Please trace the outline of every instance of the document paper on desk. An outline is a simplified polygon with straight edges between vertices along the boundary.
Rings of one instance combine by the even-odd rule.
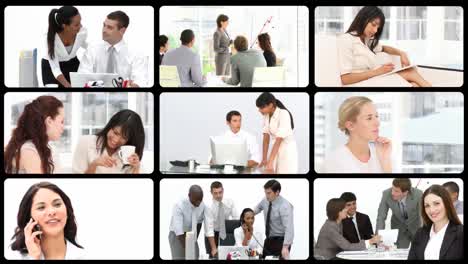
[[[378,234],[381,235],[382,239],[384,245],[389,246],[391,246],[395,244],[397,240],[398,234],[398,229],[393,229],[389,230],[378,230]]]

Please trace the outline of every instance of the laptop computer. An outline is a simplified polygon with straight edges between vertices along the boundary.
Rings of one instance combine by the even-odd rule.
[[[78,87],[80,88],[85,87],[86,83],[90,81],[103,81],[104,85],[103,87],[114,87],[112,83],[113,78],[118,78],[119,76],[118,74],[108,73],[88,73],[70,72],[70,76],[71,84],[72,87]]]

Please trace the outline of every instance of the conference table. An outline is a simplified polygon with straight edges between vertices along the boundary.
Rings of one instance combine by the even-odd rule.
[[[207,82],[206,83],[203,87],[238,87],[238,85],[229,85],[222,81],[222,77],[225,77],[230,78],[230,76],[217,76],[213,73],[208,73],[206,77]]]
[[[337,254],[336,257],[341,259],[354,260],[407,260],[409,252],[409,249],[396,249],[388,251],[379,251],[375,249],[369,249],[371,250],[355,251],[343,251]]]

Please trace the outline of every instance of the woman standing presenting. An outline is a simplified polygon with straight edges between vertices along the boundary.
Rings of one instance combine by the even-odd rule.
[[[256,101],[256,105],[264,116],[263,139],[263,156],[262,161],[259,167],[264,166],[266,171],[273,171],[274,173],[289,174],[297,173],[298,167],[297,147],[293,132],[294,127],[294,123],[292,115],[281,102],[274,97],[271,93],[265,92],[260,95]],[[268,152],[270,140],[270,135],[274,143],[269,156],[268,157]]]
[[[391,156],[392,148],[390,139],[379,136],[379,129],[380,123],[378,114],[374,105],[369,98],[360,96],[355,96],[347,99],[342,103],[339,109],[338,128],[350,137],[346,145],[342,145],[331,154],[326,156],[324,172],[327,173],[392,173],[392,168]]]
[[[213,36],[213,45],[215,53],[216,53],[215,58],[216,71],[216,75],[230,75],[230,54],[229,45],[233,43],[226,30],[229,23],[228,16],[222,14],[218,16],[217,21],[217,30]]]

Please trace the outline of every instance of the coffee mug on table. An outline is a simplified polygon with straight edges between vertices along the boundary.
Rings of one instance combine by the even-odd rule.
[[[127,145],[123,145],[125,146],[121,146],[119,152],[118,150],[118,155],[121,159],[123,163],[123,164],[128,165],[129,163],[128,159],[134,152],[135,154],[135,146]]]

